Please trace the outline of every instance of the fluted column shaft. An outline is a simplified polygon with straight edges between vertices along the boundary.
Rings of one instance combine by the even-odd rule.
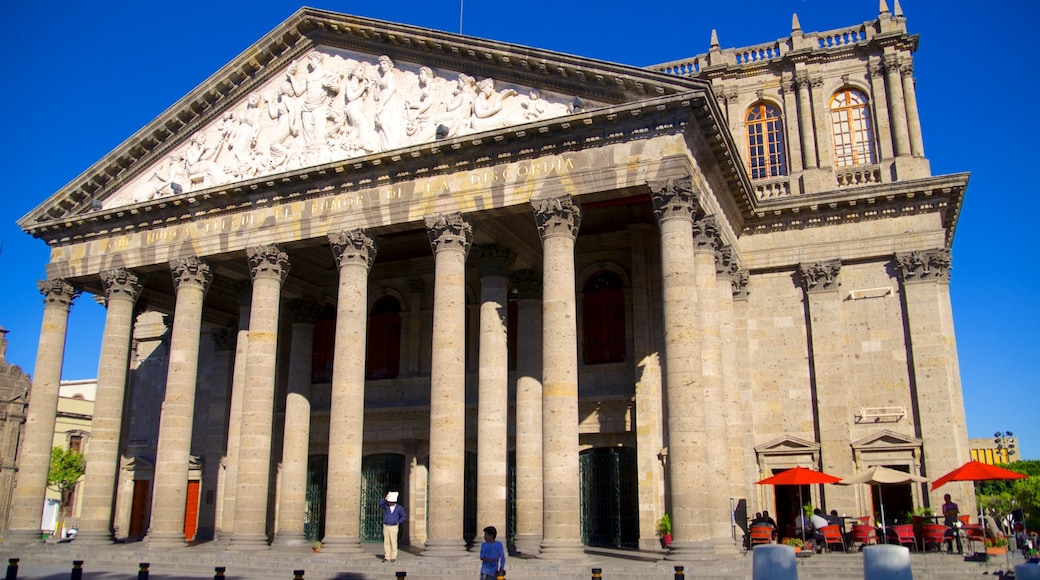
[[[580,518],[575,517],[575,508],[580,505],[580,472],[578,451],[577,344],[574,253],[576,237],[581,223],[581,209],[570,197],[559,197],[532,202],[543,247],[543,313],[542,317],[543,367],[542,404],[543,476],[543,536],[540,557],[551,559],[567,559],[582,556]]]
[[[708,470],[706,450],[709,442],[704,429],[704,386],[701,380],[701,339],[698,329],[699,296],[694,259],[693,222],[698,210],[698,200],[689,177],[651,184],[652,198],[661,233],[662,291],[664,334],[665,399],[667,404],[668,466],[673,541],[670,548],[679,557],[694,551],[710,548],[706,543],[710,538],[710,496],[704,478]]]
[[[57,400],[64,354],[69,308],[79,292],[61,278],[38,282],[38,287],[44,298],[44,310],[24,433],[18,455],[19,470],[13,495],[8,531],[3,540],[7,544],[41,541],[40,526],[45,498],[55,423]]]
[[[797,78],[797,88],[799,108],[798,121],[800,136],[803,168],[808,169],[817,169],[817,158],[815,144],[813,119],[811,107],[810,90],[811,84],[807,75]]]
[[[480,267],[481,297],[479,323],[477,442],[477,514],[478,529],[491,525],[505,530],[506,521],[508,436],[507,432],[508,400],[508,354],[506,324],[509,269],[516,256],[507,248],[495,244],[473,248]]]
[[[335,342],[337,354],[333,363],[332,392],[329,433],[328,481],[326,503],[326,527],[323,548],[337,553],[362,554],[359,523],[361,502],[361,474],[363,451],[368,275],[376,254],[375,242],[362,229],[329,235],[330,241],[339,269],[339,282]]]
[[[226,447],[219,478],[218,489],[215,540],[225,544],[234,530],[236,486],[244,391],[246,362],[248,350],[248,333],[251,298],[251,285],[247,280],[239,284],[239,315],[232,378],[227,440]]]
[[[423,554],[429,556],[464,556],[463,529],[463,499],[459,490],[463,489],[465,445],[465,263],[472,239],[472,227],[459,212],[425,220],[435,258],[430,411],[430,465],[428,526],[429,534]]]
[[[283,432],[282,458],[280,471],[279,508],[278,526],[274,543],[278,545],[298,545],[307,543],[304,529],[306,506],[307,470],[310,434],[311,406],[310,400],[314,323],[321,312],[321,304],[311,298],[299,298],[289,302],[287,306],[293,318]]]
[[[134,305],[142,289],[138,277],[128,270],[119,269],[103,273],[101,277],[106,291],[107,311],[99,361],[99,366],[89,446],[87,446],[85,475],[81,490],[81,516],[76,540],[77,544],[106,543],[113,541],[112,517],[119,464],[119,445],[134,315]]]
[[[235,506],[235,525],[230,547],[244,550],[268,548],[267,525],[267,512],[270,476],[271,444],[281,286],[290,268],[287,254],[274,245],[248,248],[247,253],[253,285],[250,319],[249,342],[246,360],[246,376],[243,392],[242,427],[239,450]]]
[[[899,157],[910,155],[910,145],[901,73],[894,54],[892,58],[886,58],[884,65],[885,69],[886,85],[895,155]]]
[[[516,447],[516,549],[523,554],[537,555],[542,538],[543,483],[542,478],[542,327],[541,276],[531,270],[524,270],[514,274],[514,282],[518,290],[517,318],[516,407],[515,431]]]
[[[196,256],[174,259],[170,262],[176,294],[176,299],[165,393],[160,420],[154,475],[150,526],[145,539],[152,546],[185,545],[184,530],[185,512],[198,363],[203,303],[204,297],[212,278],[208,264]]]

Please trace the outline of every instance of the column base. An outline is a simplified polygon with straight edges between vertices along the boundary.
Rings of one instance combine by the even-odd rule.
[[[308,541],[305,535],[302,531],[278,531],[271,542],[271,546],[286,547],[309,546],[313,543]]]
[[[540,552],[540,547],[542,540],[542,536],[533,534],[521,535],[518,534],[514,540],[514,547],[517,552],[529,556],[537,556]]]
[[[705,540],[703,541],[673,541],[668,548],[668,552],[665,556],[665,560],[672,561],[711,561],[717,559],[717,540]]]
[[[228,551],[261,551],[270,549],[270,542],[265,534],[247,534],[241,533],[239,534],[233,534],[227,547]]]
[[[466,551],[465,543],[461,540],[436,540],[428,539],[425,544],[423,550],[420,555],[426,557],[449,558],[468,558],[473,556]]]
[[[558,561],[579,562],[583,561],[586,557],[583,544],[579,541],[563,540],[542,540],[538,557],[545,560]]]
[[[80,546],[92,546],[109,545],[115,543],[114,534],[110,531],[96,530],[81,530],[77,532],[73,544]]]
[[[321,552],[338,555],[362,557],[371,557],[362,547],[360,538],[356,537],[330,536],[326,535],[321,541]]]
[[[40,529],[9,529],[4,536],[3,541],[3,545],[28,545],[45,543]]]
[[[184,538],[183,532],[159,532],[149,531],[142,541],[145,546],[150,549],[163,549],[181,547],[185,547],[188,545]]]

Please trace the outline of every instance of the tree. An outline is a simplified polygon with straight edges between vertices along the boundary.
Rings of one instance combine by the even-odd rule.
[[[63,528],[68,509],[72,501],[75,488],[85,471],[85,459],[82,453],[75,450],[58,447],[53,447],[51,457],[48,479],[48,487],[60,494],[60,502],[59,517],[56,528],[57,534]]]

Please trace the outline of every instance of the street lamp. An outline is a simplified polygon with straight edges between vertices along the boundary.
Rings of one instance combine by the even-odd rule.
[[[1012,456],[1016,454],[1017,450],[1016,442],[1011,431],[998,431],[994,433],[994,442],[996,445],[998,459],[1005,459],[1004,463],[1010,463],[1012,460]]]

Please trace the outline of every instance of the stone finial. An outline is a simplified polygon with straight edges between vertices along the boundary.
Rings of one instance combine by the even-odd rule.
[[[801,28],[799,20],[797,14],[793,12],[792,17],[792,33],[801,33]]]
[[[712,29],[710,39],[710,49],[719,49],[720,47],[717,31],[716,29]]]
[[[879,16],[881,16],[889,14],[889,9],[886,0],[880,0],[879,7]]]
[[[899,1],[900,0],[895,0],[894,5],[894,16],[901,19],[904,15],[903,10]]]

